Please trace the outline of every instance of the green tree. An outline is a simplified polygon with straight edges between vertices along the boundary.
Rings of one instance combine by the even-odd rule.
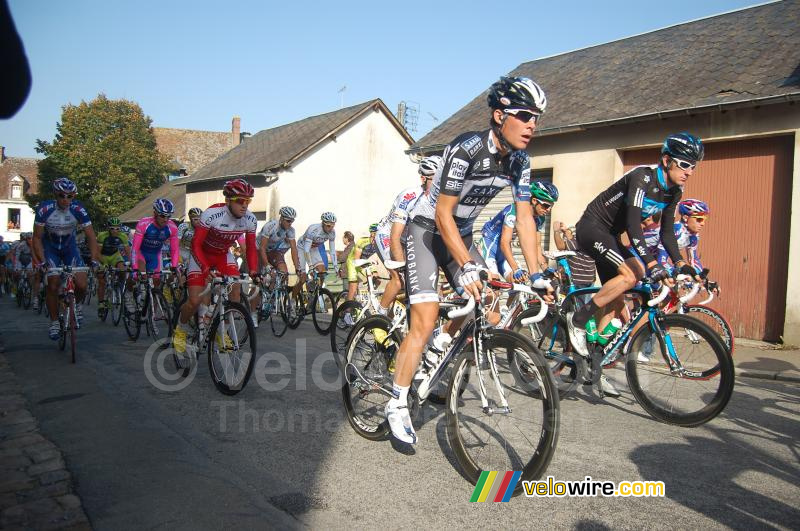
[[[49,142],[38,139],[36,150],[46,157],[38,163],[39,192],[27,198],[32,207],[42,200],[52,198],[52,182],[59,177],[68,177],[78,185],[78,198],[88,210],[92,219],[100,223],[112,216],[117,216],[131,208],[155,188],[161,185],[171,169],[167,157],[158,152],[150,118],[145,115],[137,103],[126,100],[111,100],[101,93],[96,99],[76,105],[69,104],[64,107],[54,140]]]

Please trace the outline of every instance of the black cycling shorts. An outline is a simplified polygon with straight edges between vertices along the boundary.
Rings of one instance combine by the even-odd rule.
[[[636,257],[620,241],[618,235],[611,234],[602,223],[589,216],[583,215],[576,226],[576,238],[581,250],[594,259],[599,277],[602,284],[619,275],[619,267],[625,260]]]
[[[434,232],[412,221],[408,223],[404,232],[405,237],[406,263],[406,290],[409,296],[410,304],[439,301],[438,286],[438,269],[442,269],[448,282],[454,289],[457,285],[456,280],[457,274],[460,267],[450,254],[440,234]],[[462,236],[465,245],[469,251],[471,259],[480,266],[486,268],[485,262],[479,252],[472,243],[472,235]]]

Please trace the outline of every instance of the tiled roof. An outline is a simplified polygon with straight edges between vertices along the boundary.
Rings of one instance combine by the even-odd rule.
[[[123,223],[133,223],[146,216],[152,215],[153,209],[152,204],[155,199],[160,198],[165,198],[170,200],[174,203],[175,209],[175,217],[185,217],[186,213],[185,188],[187,177],[170,181],[153,190],[147,197],[139,202],[132,208],[119,216]]]
[[[35,194],[38,190],[38,163],[40,159],[21,157],[5,157],[0,164],[0,198],[6,197],[9,179],[17,175],[25,179],[27,185],[24,191],[26,195]]]
[[[289,165],[300,156],[337,131],[345,125],[372,107],[383,111],[407,139],[410,143],[412,139],[399,124],[380,99],[375,99],[354,106],[323,114],[306,118],[302,120],[262,131],[248,138],[238,146],[225,153],[212,162],[188,177],[188,182],[235,175],[241,175],[276,170],[285,165]]]
[[[156,138],[158,150],[170,158],[170,162],[179,167],[185,168],[189,174],[201,168],[234,146],[234,140],[231,132],[218,132],[168,128],[154,127],[153,131]]]
[[[706,107],[748,102],[800,93],[800,0],[785,0],[706,18],[600,45],[524,63],[508,74],[529,77],[540,84],[547,94],[548,107],[536,134],[551,134],[590,124]],[[489,125],[485,91],[412,146],[412,150],[448,143],[463,131],[484,129]]]

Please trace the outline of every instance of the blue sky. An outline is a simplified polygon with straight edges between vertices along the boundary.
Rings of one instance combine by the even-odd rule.
[[[376,2],[304,2],[173,0],[110,1],[106,0],[9,0],[10,9],[25,46],[33,76],[33,88],[23,108],[11,120],[0,120],[0,145],[6,146],[6,156],[35,156],[35,139],[53,140],[62,105],[93,99],[101,91],[111,98],[125,98],[138,102],[155,126],[220,131],[229,131],[232,115],[242,116],[242,130],[251,133],[339,108],[342,87],[345,106],[379,97],[394,111],[401,100],[419,105],[417,138],[454,113],[498,78],[524,62],[760,3],[737,0],[604,1],[512,2],[461,1],[388,3]]]

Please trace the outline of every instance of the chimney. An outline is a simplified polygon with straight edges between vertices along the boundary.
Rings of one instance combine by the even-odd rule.
[[[1,163],[5,160],[5,156],[4,152],[5,148],[4,146],[0,146],[0,163]]]
[[[238,146],[241,140],[240,135],[240,116],[234,116],[232,120],[232,124],[231,137],[233,147]]]

